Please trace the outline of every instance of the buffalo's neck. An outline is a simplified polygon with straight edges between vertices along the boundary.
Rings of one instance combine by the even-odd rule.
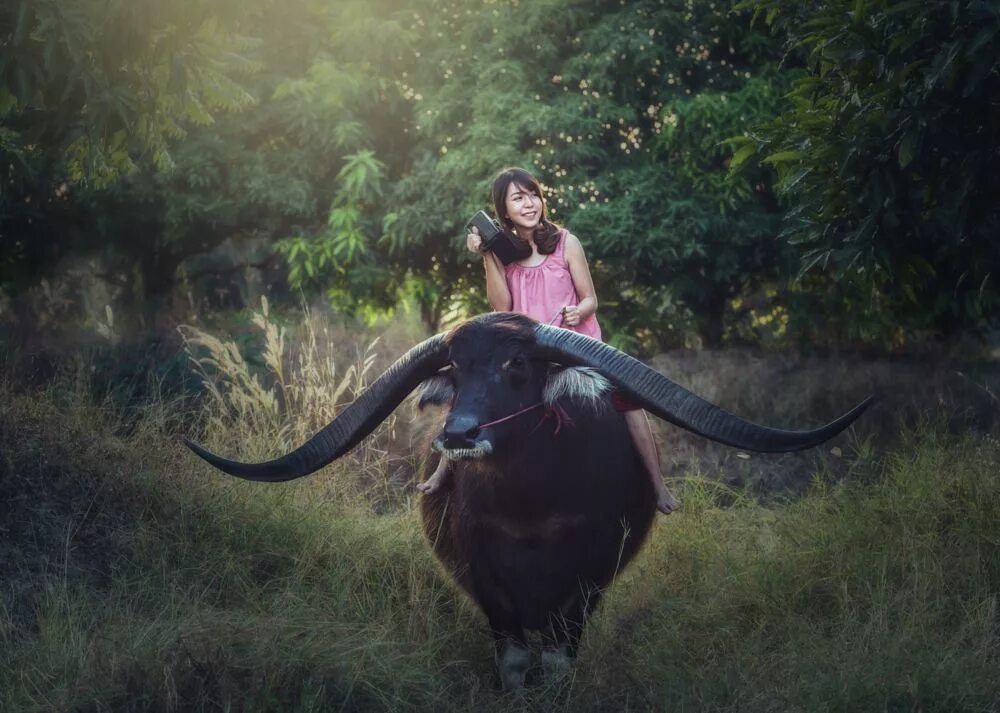
[[[575,419],[572,423],[558,422],[550,415],[526,424],[522,431],[505,440],[491,455],[456,472],[456,478],[476,479],[475,487],[461,488],[469,510],[486,517],[505,517],[524,522],[543,519],[566,510],[565,504],[572,499],[573,478],[581,467],[568,456],[574,451],[574,444],[598,436],[590,419]]]

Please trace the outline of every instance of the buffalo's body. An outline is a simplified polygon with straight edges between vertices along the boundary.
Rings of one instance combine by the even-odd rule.
[[[635,452],[622,416],[609,407],[598,410],[568,402],[563,416],[540,412],[520,417],[531,430],[516,449],[491,458],[455,463],[449,486],[423,499],[422,510],[425,532],[439,558],[484,611],[497,638],[522,640],[525,630],[540,630],[556,644],[574,649],[587,611],[598,601],[600,591],[634,555],[648,531],[656,508],[652,485]]]

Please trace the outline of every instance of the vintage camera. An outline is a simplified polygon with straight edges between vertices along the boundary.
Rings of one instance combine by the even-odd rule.
[[[476,227],[482,240],[481,252],[492,252],[506,265],[517,260],[519,256],[510,235],[501,227],[499,223],[481,209],[472,217],[466,225],[466,230],[470,232],[472,227]]]

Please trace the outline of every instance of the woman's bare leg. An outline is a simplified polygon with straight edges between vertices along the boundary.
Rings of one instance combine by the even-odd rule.
[[[417,489],[423,493],[428,494],[435,492],[445,483],[450,473],[450,469],[451,461],[442,454],[435,472],[427,480],[416,485]]]
[[[652,433],[645,411],[638,409],[623,413],[634,443],[652,482],[656,496],[656,507],[661,513],[668,514],[679,508],[681,503],[672,495],[664,483],[659,463],[659,459]]]

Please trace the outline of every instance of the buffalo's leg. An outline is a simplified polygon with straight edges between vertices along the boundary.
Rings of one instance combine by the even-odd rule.
[[[581,585],[580,591],[576,593],[560,607],[559,611],[549,615],[547,628],[542,632],[543,640],[543,648],[541,660],[543,669],[546,675],[558,675],[568,670],[577,653],[581,636],[587,619],[600,600],[601,590],[594,585]]]
[[[495,580],[484,581],[483,572],[477,572],[475,587],[476,598],[487,617],[494,637],[495,653],[501,685],[506,690],[524,687],[526,674],[531,662],[530,651],[526,644],[524,629],[509,597]]]
[[[531,663],[531,656],[530,651],[523,641],[512,637],[498,637],[496,641],[497,649],[497,662],[499,675],[502,687],[506,690],[524,688],[526,675]]]
[[[523,630],[511,612],[502,610],[488,612],[489,623],[494,637],[495,653],[501,685],[506,690],[521,688],[525,685],[525,677],[531,662],[530,651],[526,644]]]

